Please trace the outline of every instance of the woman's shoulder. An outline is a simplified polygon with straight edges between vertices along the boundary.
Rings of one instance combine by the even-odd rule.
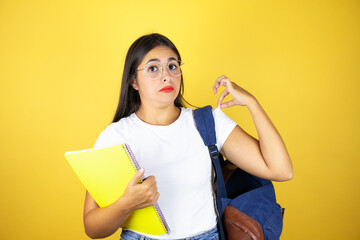
[[[131,124],[132,115],[128,116],[130,117],[121,118],[119,121],[110,123],[106,127],[101,130],[96,142],[95,145],[96,146],[110,145],[118,142],[119,138],[124,130],[128,129]]]
[[[222,119],[227,117],[225,113],[222,111],[220,107],[215,107],[217,108],[212,108],[212,114],[213,112],[214,119],[218,119],[218,118]],[[193,109],[194,108],[187,108],[183,107],[181,108],[182,110],[182,114],[189,116],[190,115],[192,116],[193,115],[193,111],[196,109],[198,109],[203,108],[201,107],[197,108]]]
[[[115,122],[110,123],[106,128],[106,129],[109,128],[109,131],[118,129],[130,124],[136,120],[136,116],[135,113],[132,113],[132,114],[126,117],[124,117],[119,120]]]
[[[215,107],[217,108],[213,108],[212,110],[214,117],[215,118],[219,118],[217,117],[221,118],[225,118],[224,117],[226,118],[227,116],[221,109],[220,107]]]
[[[226,114],[220,109],[222,108],[219,107],[212,107],[212,112],[214,116],[214,117],[218,115],[221,115],[222,116]],[[194,110],[191,108],[185,108],[189,111],[191,112]],[[196,107],[198,108],[194,108],[197,109],[204,108],[202,107]]]

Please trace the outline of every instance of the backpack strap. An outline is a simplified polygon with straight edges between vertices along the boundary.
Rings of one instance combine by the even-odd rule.
[[[217,195],[216,202],[219,217],[218,221],[220,229],[220,233],[221,239],[225,239],[224,230],[222,220],[222,216],[226,206],[222,200],[227,198],[227,194],[223,178],[219,156],[220,154],[216,145],[216,139],[215,124],[212,112],[212,106],[207,106],[202,108],[196,109],[194,111],[194,119],[198,130],[202,138],[204,143],[208,148],[211,159],[215,170],[216,176]]]

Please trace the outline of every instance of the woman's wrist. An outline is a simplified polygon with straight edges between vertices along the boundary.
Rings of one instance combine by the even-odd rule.
[[[123,195],[115,202],[117,207],[117,209],[120,213],[122,215],[129,215],[134,209],[133,210],[132,205],[128,198],[124,195]]]
[[[260,106],[260,105],[256,98],[252,95],[251,95],[248,100],[246,106],[250,111],[255,108],[261,107]]]

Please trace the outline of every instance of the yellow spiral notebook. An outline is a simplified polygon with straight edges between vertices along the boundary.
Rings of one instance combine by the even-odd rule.
[[[128,183],[135,174],[140,168],[130,148],[127,144],[121,144],[109,147],[66,152],[65,157],[77,175],[81,182],[101,208],[109,205],[116,201],[124,192]],[[152,206],[133,211],[121,227],[145,234],[158,235],[169,233],[169,228],[157,202],[156,203]]]

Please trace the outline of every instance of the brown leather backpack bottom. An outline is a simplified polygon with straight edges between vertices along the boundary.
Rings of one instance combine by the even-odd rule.
[[[225,209],[223,217],[224,217],[224,225],[227,237],[228,240],[264,240],[264,236],[263,231],[261,227],[258,222],[253,219],[235,208],[229,205]]]

